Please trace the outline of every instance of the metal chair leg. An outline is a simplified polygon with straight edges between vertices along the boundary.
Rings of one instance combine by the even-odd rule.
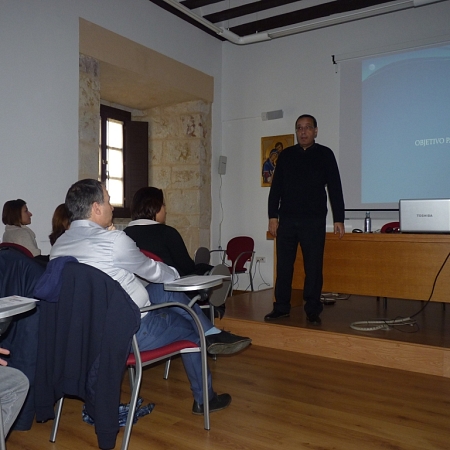
[[[166,361],[165,366],[163,378],[166,380],[168,379],[170,367],[171,362],[171,358],[170,358]]]
[[[56,404],[55,413],[55,417],[52,428],[50,437],[49,441],[53,443],[56,441],[56,437],[60,420],[61,416],[64,398],[65,397],[61,397]]]

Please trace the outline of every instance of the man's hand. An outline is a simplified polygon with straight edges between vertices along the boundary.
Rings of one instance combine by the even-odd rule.
[[[277,235],[277,231],[279,224],[279,222],[277,218],[273,218],[269,219],[269,231],[272,236],[276,237]]]
[[[0,347],[0,354],[7,355],[11,354],[10,353],[10,351],[6,349]],[[7,361],[4,360],[0,358],[0,365],[5,366],[8,364]]]
[[[334,223],[334,234],[338,234],[340,239],[344,236],[345,232],[345,228],[344,223],[339,222],[335,222],[337,223]]]

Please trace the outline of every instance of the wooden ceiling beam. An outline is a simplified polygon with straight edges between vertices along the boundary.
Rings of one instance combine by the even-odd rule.
[[[180,1],[179,3],[188,8],[192,10],[198,8],[221,2],[222,0],[183,0],[185,1]]]
[[[336,14],[343,13],[366,8],[385,3],[391,2],[393,0],[366,0],[362,2],[358,0],[338,0],[316,6],[302,9],[272,17],[251,22],[233,27],[230,27],[230,31],[241,37],[301,23],[304,22],[324,18]]]
[[[262,0],[251,3],[228,9],[215,13],[203,16],[204,18],[212,23],[216,23],[242,16],[259,12],[281,6],[302,1],[300,0]]]

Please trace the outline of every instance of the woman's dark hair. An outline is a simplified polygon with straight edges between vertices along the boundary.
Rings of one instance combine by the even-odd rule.
[[[161,209],[164,204],[163,190],[153,187],[143,187],[134,194],[131,206],[131,216],[132,220],[145,219],[156,220],[156,215]]]
[[[27,203],[21,199],[16,200],[11,200],[4,203],[2,214],[2,220],[5,225],[12,225],[21,226],[22,207]]]
[[[69,221],[69,214],[66,206],[63,202],[63,204],[58,205],[54,212],[52,219],[52,231],[49,237],[52,247],[56,241],[69,227],[70,222]]]

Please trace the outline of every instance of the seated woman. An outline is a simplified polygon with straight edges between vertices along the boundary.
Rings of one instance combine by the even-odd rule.
[[[212,266],[205,264],[195,264],[190,256],[183,240],[179,232],[174,228],[165,224],[166,216],[166,211],[163,194],[163,190],[153,187],[145,187],[138,190],[134,195],[131,206],[131,216],[132,220],[124,230],[127,235],[135,241],[137,246],[141,249],[146,250],[160,257],[164,263],[177,269],[181,277],[182,276],[193,274],[202,275],[211,270]]]
[[[68,229],[70,225],[69,220],[69,214],[65,203],[58,205],[54,212],[52,219],[52,231],[49,236],[50,244],[53,246],[57,239]]]
[[[5,225],[5,231],[2,238],[3,242],[18,244],[24,247],[30,251],[34,257],[41,255],[41,250],[38,248],[35,234],[27,225],[31,224],[32,213],[28,210],[26,202],[21,199],[7,201],[4,205],[2,215],[2,220]]]

